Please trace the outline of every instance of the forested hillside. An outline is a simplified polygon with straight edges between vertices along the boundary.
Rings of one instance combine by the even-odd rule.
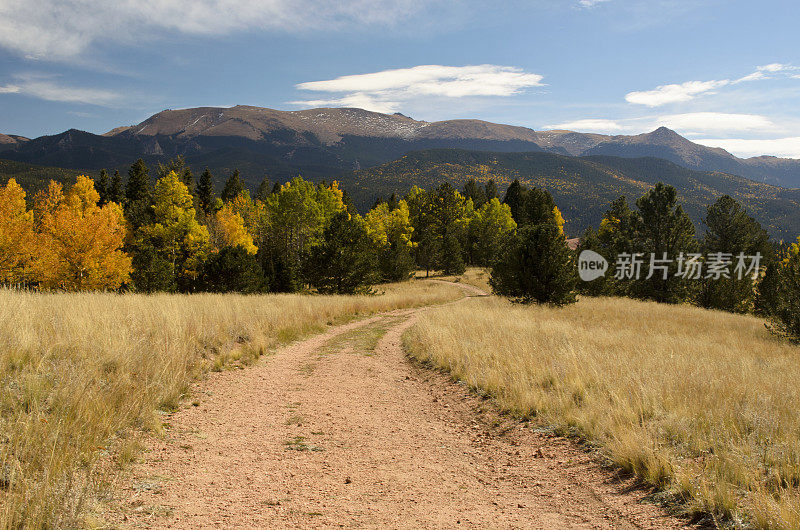
[[[0,185],[5,185],[10,178],[14,178],[22,187],[29,191],[31,196],[40,190],[46,188],[49,181],[52,180],[64,184],[70,184],[75,182],[78,175],[86,173],[78,170],[67,169],[55,167],[50,167],[38,166],[25,163],[8,160],[0,159]]]
[[[624,158],[605,156],[573,157],[538,152],[528,153],[505,153],[439,149],[414,152],[388,164],[353,172],[340,180],[357,202],[379,196],[405,192],[413,185],[429,188],[446,179],[458,188],[471,178],[483,183],[492,178],[502,192],[515,178],[527,185],[545,188],[551,193],[567,221],[565,231],[570,235],[579,235],[586,227],[598,224],[608,204],[622,194],[632,199],[640,196],[657,182],[663,182],[676,188],[684,208],[698,227],[707,205],[726,193],[740,201],[776,239],[793,239],[800,230],[800,190],[782,188],[723,173],[690,170],[662,159],[652,158]]]

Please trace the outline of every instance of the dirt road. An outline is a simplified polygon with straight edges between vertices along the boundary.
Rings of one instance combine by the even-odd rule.
[[[441,374],[412,366],[402,353],[401,335],[425,309],[397,311],[330,329],[327,333],[286,347],[254,367],[213,374],[194,389],[198,400],[168,417],[169,435],[148,441],[149,449],[123,485],[116,522],[125,527],[189,528],[284,527],[450,528],[458,526],[489,528],[672,528],[680,525],[652,504],[640,502],[644,493],[626,490],[627,483],[618,481],[568,441],[524,427],[493,412],[491,403],[477,398]],[[480,290],[463,286],[473,294]]]

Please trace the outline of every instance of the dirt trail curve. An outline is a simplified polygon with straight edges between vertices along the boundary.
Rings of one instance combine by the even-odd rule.
[[[642,492],[628,491],[568,441],[523,427],[491,412],[478,412],[492,407],[440,374],[412,366],[403,355],[400,336],[425,309],[395,311],[330,329],[323,334],[289,346],[248,370],[216,373],[196,386],[200,406],[188,406],[165,420],[172,426],[166,438],[150,440],[142,462],[136,465],[123,485],[114,519],[121,527],[187,528],[286,528],[355,527],[380,528],[450,528],[458,526],[486,528],[674,528],[680,525],[653,505],[641,502]],[[459,285],[474,295],[482,292],[475,287]]]

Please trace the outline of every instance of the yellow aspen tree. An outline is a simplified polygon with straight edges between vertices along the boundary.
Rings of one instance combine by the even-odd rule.
[[[230,203],[226,203],[214,216],[214,221],[211,225],[211,234],[214,245],[218,250],[226,246],[233,247],[240,246],[249,254],[256,254],[257,248],[254,243],[253,238],[246,228],[244,220],[240,214],[234,211],[233,207]]]
[[[79,176],[74,186],[60,199],[60,188],[52,186],[39,204],[41,243],[43,247],[40,279],[42,287],[75,291],[116,289],[129,279],[131,268],[131,258],[121,250],[127,233],[122,208],[117,203],[108,203],[101,208],[98,204],[100,198],[91,179],[85,176]]]
[[[27,210],[25,201],[26,193],[12,177],[4,187],[0,187],[0,283],[14,284],[29,281],[34,273],[34,257],[36,253],[34,247],[33,212]]]
[[[210,236],[207,227],[197,221],[192,197],[188,189],[175,172],[173,170],[157,181],[153,193],[155,222],[140,228],[135,239],[134,245],[140,247],[151,246],[164,259],[170,264],[181,289],[186,291],[191,290],[192,283],[198,278],[204,260],[210,249]]]
[[[559,229],[560,234],[564,236],[563,226],[564,228],[565,221],[560,211],[557,206],[553,206],[553,214],[555,222]]]

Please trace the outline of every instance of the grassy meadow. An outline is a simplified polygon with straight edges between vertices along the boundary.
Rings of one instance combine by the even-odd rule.
[[[612,462],[662,490],[690,514],[711,514],[720,525],[797,529],[800,525],[800,349],[770,335],[759,318],[705,310],[688,306],[663,305],[616,298],[584,298],[575,305],[563,308],[517,306],[497,297],[485,297],[431,310],[403,338],[412,356],[447,371],[480,392],[490,395],[506,410],[581,437],[596,445]]]
[[[378,287],[382,294],[371,296],[263,295],[256,296],[222,295],[45,294],[0,290],[0,524],[2,528],[38,528],[86,526],[84,515],[99,486],[118,468],[136,457],[135,431],[161,429],[158,411],[176,409],[192,381],[207,372],[250,364],[276,346],[322,330],[326,326],[377,312],[448,301],[463,296],[457,287],[427,282],[408,282]]]

